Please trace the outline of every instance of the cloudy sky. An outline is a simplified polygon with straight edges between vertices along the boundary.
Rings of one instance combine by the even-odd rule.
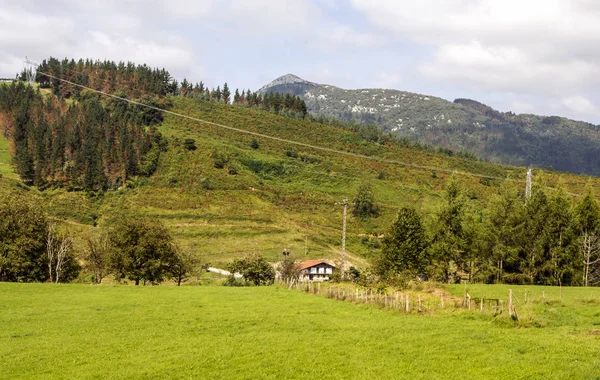
[[[449,99],[464,97],[476,99],[503,111],[565,116],[600,124],[600,97],[595,90],[600,80],[600,1],[590,0],[224,0],[18,0],[0,0],[0,77],[13,77],[23,66],[24,56],[38,62],[47,57],[92,58],[131,61],[167,68],[177,79],[201,80],[212,87],[227,81],[231,87],[256,89],[283,74],[292,73],[311,81],[347,88],[381,87],[417,92]]]

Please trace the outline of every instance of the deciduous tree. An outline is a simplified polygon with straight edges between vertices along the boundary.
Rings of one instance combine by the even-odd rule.
[[[169,274],[169,266],[174,260],[175,254],[171,235],[167,229],[160,220],[143,218],[121,217],[114,225],[110,234],[110,246],[114,250],[111,259],[111,266],[116,277],[120,279],[127,278],[139,285],[140,281],[153,283],[153,284],[162,282],[165,276]]]

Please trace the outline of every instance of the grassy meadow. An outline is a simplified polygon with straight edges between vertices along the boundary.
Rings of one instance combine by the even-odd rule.
[[[561,317],[559,323],[537,328],[521,327],[505,318],[501,321],[485,313],[463,310],[437,315],[407,315],[366,305],[358,305],[278,287],[231,288],[218,286],[182,287],[142,287],[0,283],[0,368],[0,378],[13,379],[58,378],[272,378],[304,378],[316,376],[320,378],[439,378],[450,379],[473,378],[547,378],[598,379],[600,375],[600,317],[598,304],[578,303],[586,318],[573,320],[561,305],[551,305]],[[564,294],[566,305],[581,299],[600,300],[600,289],[572,289]],[[491,292],[505,293],[503,288],[487,287]]]

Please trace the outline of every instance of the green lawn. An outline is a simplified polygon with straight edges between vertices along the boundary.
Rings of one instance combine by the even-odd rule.
[[[147,287],[31,284],[2,284],[0,290],[0,377],[9,379],[56,378],[309,378],[508,378],[568,378],[597,379],[600,375],[600,327],[564,325],[542,328],[519,328],[510,323],[497,323],[488,315],[465,311],[435,316],[406,315],[275,287],[260,288],[192,287]]]

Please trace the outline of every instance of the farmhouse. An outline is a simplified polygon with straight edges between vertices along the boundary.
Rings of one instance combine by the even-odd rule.
[[[333,273],[335,266],[332,265],[322,260],[311,260],[305,262],[301,264],[299,278],[300,281],[329,281]]]

